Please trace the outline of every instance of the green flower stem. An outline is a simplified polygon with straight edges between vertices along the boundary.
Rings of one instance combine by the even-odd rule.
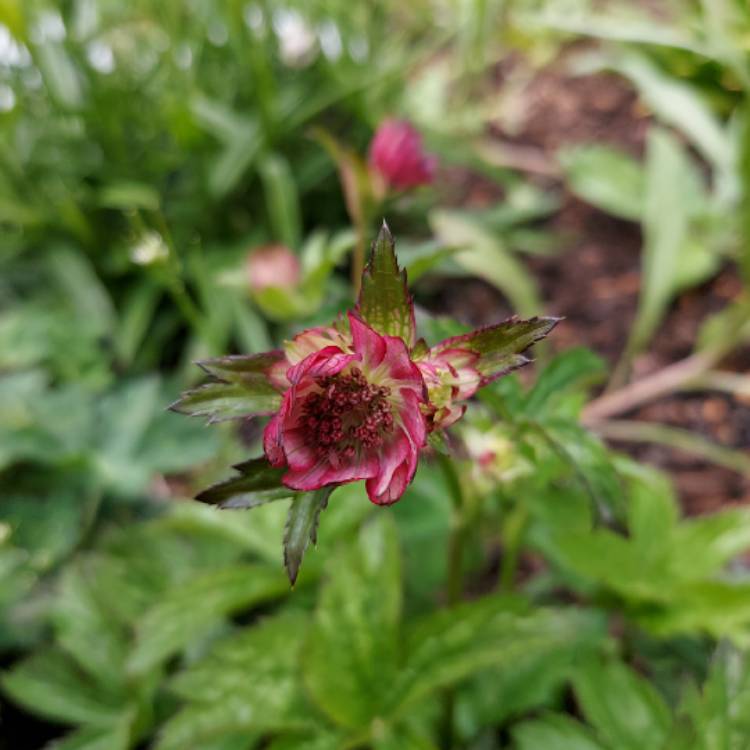
[[[455,604],[460,600],[463,589],[463,553],[466,539],[465,508],[465,499],[458,475],[450,457],[439,454],[438,460],[448,486],[453,504],[453,511],[451,521],[451,528],[448,543],[447,564],[446,599],[447,606]]]
[[[447,552],[446,606],[450,607],[461,601],[463,590],[463,561],[466,538],[465,498],[457,471],[450,457],[438,453],[438,461],[448,486],[453,504],[453,510]],[[455,691],[449,687],[443,694],[442,748],[449,750],[454,747],[455,729],[454,721],[455,713]]]
[[[514,587],[522,543],[528,520],[528,512],[524,506],[517,506],[506,517],[502,532],[503,540],[503,554],[500,566],[498,583],[500,591],[507,593],[511,592]]]

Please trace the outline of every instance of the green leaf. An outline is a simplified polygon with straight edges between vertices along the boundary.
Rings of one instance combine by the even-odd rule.
[[[621,662],[592,659],[575,672],[573,681],[575,693],[585,716],[609,746],[618,750],[641,750],[645,747],[652,748],[662,748],[671,724],[671,715],[665,702],[650,683]]]
[[[318,490],[299,494],[293,498],[289,508],[284,534],[283,546],[284,550],[284,563],[291,585],[295,584],[305,552],[310,542],[316,544],[317,527],[320,515],[327,505],[329,497],[334,488],[325,487]]]
[[[695,87],[677,77],[661,71],[646,55],[630,51],[612,57],[610,67],[631,80],[638,89],[645,102],[661,120],[681,131],[688,137],[706,159],[720,172],[727,172],[733,165],[732,145],[728,133],[710,107]]]
[[[123,696],[108,689],[103,685],[88,681],[67,656],[56,650],[49,649],[38,651],[27,659],[19,663],[10,671],[3,674],[0,682],[5,693],[15,702],[32,712],[63,723],[74,724],[109,725],[117,721],[123,709]]]
[[[405,272],[400,270],[395,252],[395,242],[385,222],[373,244],[369,262],[363,274],[360,294],[357,305],[357,311],[364,321],[381,334],[399,337],[410,347],[414,345],[416,337],[413,302],[408,290]]]
[[[310,713],[299,676],[299,658],[308,619],[307,614],[292,611],[265,619],[258,624],[238,631],[233,635],[217,642],[209,653],[175,678],[171,688],[187,705],[166,723],[157,746],[160,750],[203,749],[207,740],[242,732],[265,732],[307,728],[311,722]]]
[[[506,724],[511,717],[535,714],[541,709],[556,707],[575,666],[584,656],[588,648],[593,654],[600,644],[596,638],[588,645],[581,642],[573,642],[552,652],[547,649],[530,651],[515,658],[512,670],[503,665],[483,671],[472,678],[459,690],[457,700],[457,715],[462,717],[462,724],[466,725],[465,736],[471,736],[483,728],[490,728]],[[540,743],[539,748],[547,747]]]
[[[527,603],[519,598],[492,596],[475,602],[458,606],[427,617],[411,628],[405,643],[407,658],[399,680],[391,689],[394,702],[402,710],[448,685],[456,683],[477,672],[500,665],[511,665],[523,654],[553,652],[576,643],[589,645],[603,636],[603,623],[596,614],[578,610],[530,609]]]
[[[665,747],[671,750],[721,750],[747,747],[750,742],[750,724],[747,719],[750,711],[750,673],[746,653],[722,643],[713,657],[709,676],[700,693],[696,688],[686,691],[677,712],[677,721]]]
[[[548,317],[526,319],[511,318],[499,324],[447,339],[434,346],[431,351],[437,353],[453,348],[469,349],[481,357],[475,366],[486,383],[528,363],[530,360],[521,353],[548,335],[557,324],[560,319]]]
[[[195,500],[225,508],[252,508],[279,499],[288,498],[295,493],[281,483],[281,478],[287,469],[272,467],[264,457],[247,461],[234,467],[241,475],[211,486],[197,495]]]
[[[136,642],[127,665],[132,673],[140,674],[149,670],[179,651],[204,632],[230,614],[279,597],[288,591],[288,586],[283,575],[268,566],[249,564],[237,565],[210,571],[194,578],[166,593],[163,598],[142,616],[136,627]]]
[[[155,212],[160,206],[160,195],[152,186],[142,182],[126,181],[118,181],[110,184],[101,189],[98,196],[100,204],[105,207],[124,210],[135,209],[142,209]]]
[[[684,185],[692,180],[691,167],[681,146],[674,136],[659,128],[653,128],[649,134],[646,176],[644,215],[643,283],[636,320],[633,325],[628,345],[628,351],[637,353],[646,345],[659,324],[676,289],[680,260],[687,242],[691,207],[685,199]]]
[[[522,263],[505,245],[497,234],[482,228],[461,212],[441,210],[430,212],[430,223],[436,235],[444,245],[458,249],[451,257],[461,267],[496,287],[507,297],[516,311],[523,315],[532,315],[541,309],[542,303],[535,279]]]
[[[595,145],[587,145],[567,148],[557,154],[570,188],[577,196],[608,213],[627,220],[640,221],[643,211],[645,180],[643,168],[636,160],[624,153],[607,146]]]
[[[582,724],[566,715],[554,714],[548,714],[536,720],[524,722],[513,729],[513,736],[517,750],[606,750],[603,746],[596,741],[591,731]]]
[[[285,359],[285,354],[281,349],[261,353],[245,355],[233,355],[199,361],[195,363],[208,374],[219,380],[229,383],[247,385],[252,387],[262,384],[268,384],[268,372],[271,367]]]
[[[255,415],[266,415],[275,413],[281,406],[281,395],[268,383],[259,380],[241,383],[209,383],[183,393],[182,397],[168,407],[173,411],[191,416],[208,416],[210,424],[225,420],[243,418]]]
[[[523,407],[523,413],[528,416],[541,417],[550,412],[552,406],[572,390],[585,387],[602,379],[606,372],[606,367],[602,359],[588,349],[582,348],[573,348],[557,356],[543,369],[525,400]]]
[[[92,572],[80,563],[65,570],[61,583],[58,602],[53,615],[56,635],[59,645],[76,660],[78,664],[92,676],[104,684],[113,685],[124,684],[124,666],[127,654],[127,631],[101,607],[95,596],[87,576]]]
[[[45,750],[129,750],[131,746],[131,733],[132,715],[126,714],[118,723],[105,729],[87,727],[68,735],[64,739],[56,741],[49,745],[45,746]]]
[[[397,632],[401,609],[401,571],[399,551],[395,530],[389,516],[381,514],[362,528],[356,545],[330,560],[328,581],[321,593],[303,653],[303,679],[313,700],[336,723],[345,727],[364,728],[373,717],[380,715],[392,692],[396,672]]]
[[[258,166],[260,176],[262,180],[268,213],[270,218],[275,239],[291,249],[298,248],[301,238],[301,225],[299,199],[295,177],[289,163],[282,155],[275,153],[264,155]]]

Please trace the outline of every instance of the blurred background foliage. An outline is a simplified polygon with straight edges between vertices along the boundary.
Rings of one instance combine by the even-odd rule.
[[[726,750],[750,746],[749,585],[750,516],[743,506],[687,518],[669,477],[629,453],[612,451],[600,437],[675,446],[748,478],[748,444],[721,445],[690,429],[620,417],[649,399],[703,388],[746,399],[750,389],[740,356],[750,339],[750,11],[743,0],[663,0],[653,3],[523,0],[299,0],[0,0],[0,660],[0,747],[68,750],[441,749]],[[456,474],[426,462],[403,501],[388,512],[374,512],[357,486],[336,490],[296,590],[290,593],[279,559],[284,507],[220,513],[187,500],[221,473],[220,467],[258,452],[259,428],[250,422],[213,429],[164,411],[180,390],[200,379],[192,361],[209,355],[267,350],[301,327],[328,321],[351,302],[350,255],[387,214],[420,305],[420,323],[429,341],[463,329],[429,313],[458,309],[463,323],[482,323],[468,284],[480,278],[507,313],[557,312],[537,263],[562,274],[571,237],[555,218],[572,195],[617,220],[617,232],[641,232],[637,301],[607,362],[584,348],[542,352],[533,378],[506,377],[486,392],[455,436]],[[528,88],[549,67],[571,77],[613,75],[630,90],[646,131],[638,148],[602,137],[546,149],[529,148],[518,136],[531,105]],[[435,185],[378,198],[367,184],[366,151],[377,124],[392,114],[412,120],[442,165]],[[729,269],[737,290],[702,316],[683,356],[643,375],[643,363],[675,303]],[[251,249],[281,243],[300,258],[300,280],[258,290],[247,269]],[[457,534],[465,537],[462,602],[446,610],[446,547]]]

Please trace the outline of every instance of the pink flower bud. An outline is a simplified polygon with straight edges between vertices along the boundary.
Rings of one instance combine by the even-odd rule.
[[[370,145],[369,161],[372,168],[383,177],[389,186],[399,189],[407,189],[433,182],[437,160],[434,156],[426,154],[423,148],[421,135],[408,121],[388,119],[381,123]]]
[[[290,249],[283,245],[277,244],[271,244],[256,248],[250,253],[247,260],[247,274],[250,287],[253,292],[260,292],[267,288],[272,287],[288,289],[294,289],[300,283],[301,271],[299,259]]]

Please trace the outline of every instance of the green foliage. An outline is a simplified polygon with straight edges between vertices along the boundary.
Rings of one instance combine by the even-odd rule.
[[[399,505],[374,509],[357,484],[298,495],[281,486],[282,471],[257,458],[261,425],[237,420],[213,430],[165,411],[181,390],[175,409],[216,421],[275,412],[281,401],[265,374],[283,355],[273,348],[302,328],[327,323],[352,304],[344,271],[354,246],[363,246],[381,209],[398,229],[402,263],[415,287],[407,289],[387,232],[377,237],[358,307],[363,319],[414,344],[411,303],[434,300],[441,276],[479,277],[497,289],[520,319],[467,337],[463,326],[416,311],[429,342],[452,337],[481,355],[480,372],[489,380],[526,362],[525,350],[552,329],[528,256],[561,253],[565,241],[550,220],[564,198],[555,181],[602,211],[641,225],[644,241],[638,313],[615,385],[658,331],[676,296],[736,261],[747,282],[750,178],[748,124],[750,13],[742,2],[676,3],[656,20],[642,4],[568,2],[378,3],[332,1],[220,3],[139,0],[106,3],[0,0],[0,140],[0,639],[3,730],[12,733],[18,711],[55,737],[48,750],[345,750],[435,750],[441,746],[477,750],[740,750],[750,746],[750,588],[745,557],[750,545],[750,517],[744,507],[684,518],[668,477],[613,452],[581,424],[581,413],[608,368],[587,349],[541,353],[536,370],[490,383],[459,425],[429,442],[456,471],[451,479],[429,452]],[[559,38],[597,38],[569,57],[578,72],[610,71],[625,78],[652,119],[642,159],[594,142],[562,149],[532,180],[509,170],[502,147],[481,140],[498,116],[487,96],[485,64],[516,45],[532,66],[555,54]],[[366,141],[383,115],[411,116],[442,163],[435,189],[391,196],[380,204],[366,164]],[[746,290],[704,324],[695,349],[713,358],[749,341]],[[300,258],[300,283],[251,290],[246,268],[249,251],[282,242]],[[501,126],[512,135],[526,65],[503,79]],[[742,472],[748,462],[703,444],[704,454]],[[455,205],[467,184],[483,207]],[[212,381],[196,388],[195,359]],[[308,48],[289,49],[290,27]],[[226,479],[219,466],[235,463],[236,475]]]

